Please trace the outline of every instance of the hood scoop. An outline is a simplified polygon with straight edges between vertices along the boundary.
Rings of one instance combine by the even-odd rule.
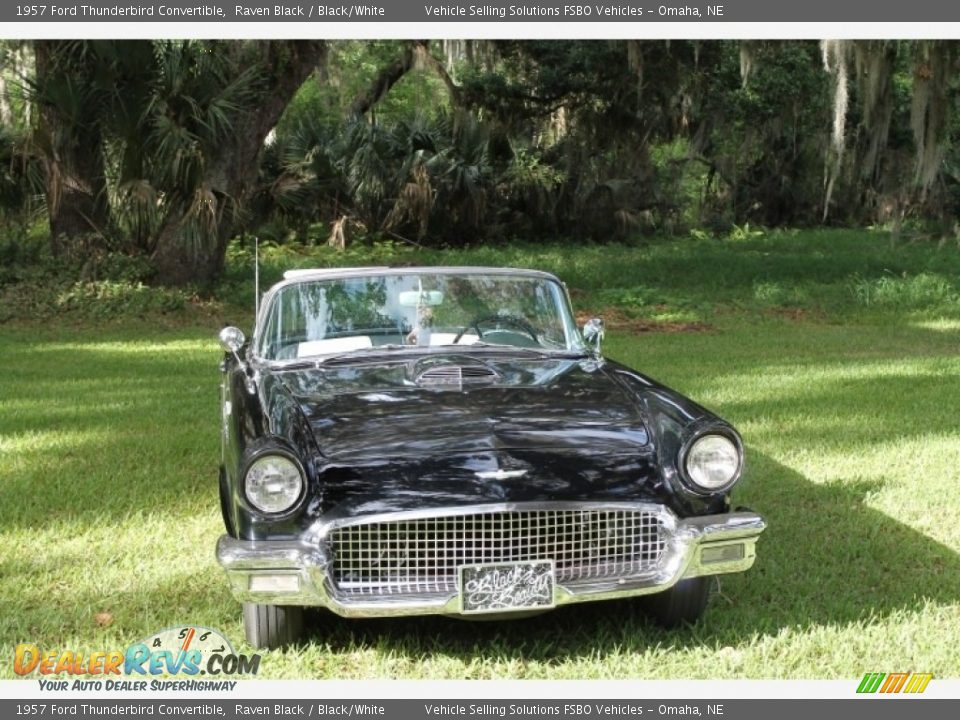
[[[416,375],[415,382],[420,387],[461,388],[464,384],[476,385],[497,383],[500,379],[500,375],[490,367],[481,363],[445,363],[433,365],[422,370]]]

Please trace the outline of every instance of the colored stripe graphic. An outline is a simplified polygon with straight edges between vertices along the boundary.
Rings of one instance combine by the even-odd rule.
[[[856,692],[859,693],[875,693],[879,687],[886,673],[866,673]]]
[[[856,691],[857,693],[868,694],[879,692],[885,694],[909,693],[914,694],[923,693],[933,677],[932,673],[920,673],[900,672],[898,673],[866,673]]]
[[[906,693],[923,693],[933,676],[932,673],[915,673],[910,679],[904,691]]]
[[[887,675],[886,679],[880,689],[880,693],[899,693],[906,681],[910,673],[891,673]]]

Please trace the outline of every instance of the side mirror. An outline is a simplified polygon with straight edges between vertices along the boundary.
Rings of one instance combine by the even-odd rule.
[[[219,334],[219,342],[221,347],[224,351],[236,355],[242,347],[245,341],[245,334],[238,328],[230,326],[222,329]]]
[[[594,352],[598,357],[600,355],[601,345],[604,335],[604,321],[600,318],[592,318],[583,325],[582,333],[584,340],[589,344],[593,346]]]
[[[243,372],[246,377],[246,389],[251,394],[256,393],[256,377],[251,377],[249,366],[238,354],[245,342],[245,335],[239,328],[228,326],[221,330],[218,337],[220,346],[224,351],[232,354],[236,361],[238,368]]]

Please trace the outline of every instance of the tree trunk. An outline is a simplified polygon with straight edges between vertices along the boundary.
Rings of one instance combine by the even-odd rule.
[[[203,184],[212,191],[219,205],[220,218],[215,234],[204,249],[191,253],[183,236],[187,209],[168,217],[159,234],[153,258],[159,281],[171,285],[199,284],[208,285],[217,279],[223,269],[227,244],[237,229],[239,214],[254,190],[264,141],[297,91],[326,56],[326,43],[322,40],[252,42],[238,45],[235,72],[240,73],[254,64],[262,68],[261,91],[251,110],[239,119],[229,142],[221,146],[207,164]]]
[[[102,245],[109,222],[109,211],[107,200],[101,139],[99,130],[88,133],[86,142],[80,143],[69,142],[60,147],[45,164],[47,170],[45,178],[52,247],[55,255],[65,252],[72,254],[87,252],[92,244]],[[42,112],[47,123],[51,116]]]
[[[60,110],[43,91],[46,86],[60,81],[65,73],[77,73],[75,69],[66,66],[63,51],[66,41],[35,41],[36,73],[40,110],[39,145],[43,150],[44,174],[52,253],[56,256],[66,253],[78,255],[89,251],[95,237],[101,240],[95,243],[100,245],[109,226],[110,215],[107,197],[101,129],[97,120],[82,125],[64,118]]]

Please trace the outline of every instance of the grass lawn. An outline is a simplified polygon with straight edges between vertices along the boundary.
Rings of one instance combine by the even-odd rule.
[[[960,261],[955,247],[890,247],[885,237],[863,233],[803,233],[634,247],[520,248],[403,256],[416,261],[530,265],[558,271],[570,283],[577,305],[616,317],[605,351],[700,401],[737,425],[747,442],[748,473],[734,500],[758,510],[769,520],[753,571],[723,580],[702,625],[669,633],[652,626],[626,602],[584,604],[515,623],[472,623],[442,618],[349,621],[316,615],[309,645],[264,656],[260,676],[310,678],[422,677],[437,678],[855,678],[868,671],[911,670],[960,677],[960,353]],[[46,649],[117,650],[156,630],[185,622],[216,627],[241,646],[240,612],[213,557],[213,544],[222,530],[215,490],[219,456],[216,323],[186,316],[165,323],[122,321],[109,324],[16,322],[0,326],[0,646],[32,641]],[[266,275],[280,267],[318,260],[268,252]],[[240,293],[242,271],[235,267],[224,292]],[[355,251],[338,262],[376,261]],[[0,664],[0,678],[13,676],[10,662]]]

